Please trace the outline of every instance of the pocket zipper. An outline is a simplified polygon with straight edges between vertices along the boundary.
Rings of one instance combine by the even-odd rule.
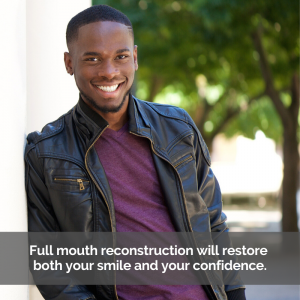
[[[193,157],[194,156],[190,155],[178,163],[173,166],[176,168],[183,163],[189,161],[193,159]]]
[[[80,190],[84,190],[85,188],[83,182],[88,182],[87,180],[77,179],[61,178],[54,178],[55,181],[68,181],[77,182],[79,185]]]

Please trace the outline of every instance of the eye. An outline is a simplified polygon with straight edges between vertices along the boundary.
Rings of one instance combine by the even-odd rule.
[[[90,61],[94,62],[98,61],[98,59],[94,57],[90,57],[92,58],[87,58],[86,61]]]
[[[127,55],[118,55],[116,58],[117,60],[122,59],[124,59],[128,57]]]

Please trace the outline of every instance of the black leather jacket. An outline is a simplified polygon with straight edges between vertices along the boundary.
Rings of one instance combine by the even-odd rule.
[[[28,135],[28,142],[25,153],[26,171],[26,187],[28,202],[29,231],[49,232],[62,231],[76,232],[89,231],[105,232],[116,231],[114,204],[103,168],[93,145],[109,124],[80,99],[78,104],[66,114],[43,128],[42,132],[34,132]],[[156,167],[165,199],[176,231],[183,232],[222,232],[227,230],[226,217],[222,212],[222,203],[219,185],[210,168],[211,163],[209,153],[201,135],[189,115],[181,108],[142,101],[130,96],[128,112],[130,133],[146,138],[150,140]],[[90,299],[117,299],[116,286],[70,286],[47,286],[39,287],[45,299],[61,300]],[[210,299],[244,299],[244,290],[237,276],[236,285],[226,286],[219,286],[212,284],[204,287]],[[65,182],[58,179],[70,179]]]

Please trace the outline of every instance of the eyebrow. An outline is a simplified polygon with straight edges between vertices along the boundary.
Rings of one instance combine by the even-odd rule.
[[[86,52],[82,55],[85,56],[101,56],[101,54],[97,52]],[[129,52],[131,51],[127,48],[122,48],[124,49],[118,49],[116,52],[116,54],[119,54],[125,52]]]
[[[117,54],[125,52],[129,52],[131,51],[127,48],[122,48],[124,49],[120,49],[116,51]]]
[[[86,52],[82,55],[85,56],[97,56],[102,55],[100,53],[96,52]]]

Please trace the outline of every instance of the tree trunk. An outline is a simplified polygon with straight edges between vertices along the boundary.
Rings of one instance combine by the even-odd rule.
[[[158,75],[153,75],[151,79],[149,90],[149,95],[147,99],[147,101],[152,102],[154,101],[155,96],[159,93],[161,88],[163,84],[163,83],[162,79],[157,76]]]
[[[282,187],[282,199],[281,203],[282,207],[282,232],[298,232],[297,221],[296,200],[296,196],[298,184],[298,170],[299,158],[297,146],[296,131],[296,127],[290,129],[284,128],[283,159],[284,167]]]
[[[282,186],[282,232],[293,232],[298,231],[297,222],[296,199],[297,190],[299,186],[299,159],[297,135],[298,123],[299,99],[299,80],[297,75],[293,76],[291,91],[292,103],[288,110],[290,117],[290,126],[285,126],[284,129],[283,158],[284,166],[284,176]]]
[[[215,137],[216,136],[211,137],[211,136],[204,135],[204,136],[202,135],[203,138],[207,146],[210,153],[211,155],[212,153],[212,149],[213,151],[212,146],[213,140]]]
[[[297,219],[296,197],[298,184],[298,174],[299,160],[297,134],[298,122],[299,100],[299,77],[295,74],[292,79],[291,92],[292,103],[287,109],[283,104],[280,98],[279,92],[275,88],[271,71],[264,48],[262,47],[261,28],[253,33],[252,37],[255,49],[259,53],[260,57],[259,61],[262,74],[265,83],[266,93],[270,98],[281,120],[284,133],[283,140],[283,159],[284,167],[282,187],[282,232],[298,232]]]

